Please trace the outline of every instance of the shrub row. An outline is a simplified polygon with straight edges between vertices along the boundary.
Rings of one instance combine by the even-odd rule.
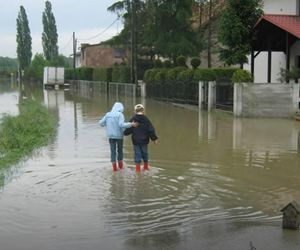
[[[117,65],[111,68],[95,68],[83,67],[74,69],[72,68],[66,68],[65,71],[65,79],[68,80],[70,79],[75,80],[99,81],[111,82],[115,82],[128,83],[130,82],[130,67],[129,67],[125,65]]]
[[[189,69],[185,67],[176,67],[171,69],[161,68],[156,68],[145,71],[144,80],[145,82],[151,84],[162,84],[168,82],[180,81],[184,82],[197,81],[219,81],[221,80],[237,82],[253,82],[251,74],[247,71],[239,69],[233,68],[223,68],[201,69]]]

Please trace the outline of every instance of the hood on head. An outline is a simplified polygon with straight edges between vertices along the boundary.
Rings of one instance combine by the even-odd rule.
[[[116,111],[120,112],[123,112],[124,111],[124,107],[122,103],[118,102],[114,103],[114,104],[111,111],[118,112]]]

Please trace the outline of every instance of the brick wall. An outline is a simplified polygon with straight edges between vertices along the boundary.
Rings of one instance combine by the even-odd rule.
[[[94,67],[105,68],[113,66],[115,64],[119,64],[123,62],[125,55],[125,53],[117,49],[111,47],[107,45],[82,45],[81,50],[81,66],[86,67]]]

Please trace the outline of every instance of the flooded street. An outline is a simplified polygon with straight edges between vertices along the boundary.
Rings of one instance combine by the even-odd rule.
[[[151,144],[149,148],[150,158],[150,171],[136,174],[134,170],[133,153],[130,136],[124,139],[125,169],[114,173],[111,168],[109,147],[105,129],[98,125],[99,117],[105,114],[117,99],[115,95],[108,97],[96,87],[85,85],[65,91],[45,90],[28,85],[22,90],[22,96],[31,97],[45,104],[58,118],[57,133],[52,143],[38,151],[31,157],[8,169],[0,170],[0,250],[83,250],[176,249],[229,249],[258,249],[266,250],[299,249],[300,239],[299,231],[281,230],[281,209],[293,200],[300,202],[300,122],[286,119],[234,119],[231,114],[219,112],[209,113],[192,108],[149,100],[142,100],[118,94],[118,100],[124,104],[126,120],[132,115],[133,105],[140,102],[145,103],[146,113],[156,128],[159,139],[158,145]],[[21,97],[16,86],[2,83],[0,90],[0,113],[18,114],[16,105]]]

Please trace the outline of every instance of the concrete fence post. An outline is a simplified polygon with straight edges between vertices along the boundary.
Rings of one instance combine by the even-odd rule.
[[[138,81],[138,83],[140,87],[140,93],[142,98],[145,98],[146,96],[146,83],[145,83],[142,81]]]
[[[208,83],[208,112],[209,112],[216,108],[216,83],[215,81],[211,81],[209,82]]]
[[[202,110],[203,106],[203,102],[204,92],[203,94],[204,83],[201,81],[199,81],[199,88],[198,92],[199,90],[198,100],[199,110]]]
[[[294,83],[292,87],[293,89],[293,104],[294,112],[296,112],[299,108],[300,99],[299,94],[299,84],[295,83],[297,84]]]
[[[235,117],[240,117],[242,114],[242,106],[243,102],[242,98],[243,88],[243,84],[238,83],[234,83],[234,103],[233,112]]]

